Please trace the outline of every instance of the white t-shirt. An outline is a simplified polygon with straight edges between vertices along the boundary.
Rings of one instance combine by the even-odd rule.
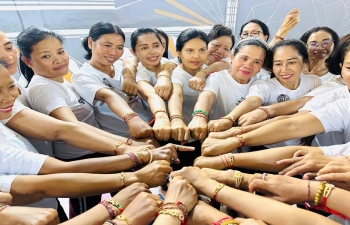
[[[23,105],[28,106],[28,104],[26,98],[26,89],[24,88],[23,87],[17,80],[13,78],[15,84],[18,88],[20,92],[20,94],[17,99],[23,104]]]
[[[310,96],[312,97],[320,95],[332,90],[343,87],[345,84],[339,82],[335,82],[334,81],[330,82],[327,82],[323,83],[319,86],[305,95],[306,96]],[[301,110],[302,109],[298,110],[301,111]]]
[[[6,127],[0,123],[0,162],[1,160],[0,169],[0,192],[10,192],[11,186],[13,181],[17,175],[37,175],[46,160],[48,156],[39,154],[31,144],[23,137],[17,133],[10,129]],[[56,199],[52,198],[48,198],[31,205],[29,206],[38,207],[53,208],[57,208],[57,204]]]
[[[92,106],[77,94],[70,83],[65,80],[61,83],[44,77],[39,75],[34,75],[27,89],[27,100],[31,108],[48,116],[53,111],[61,107],[69,107],[78,120],[98,128],[99,127],[95,119]],[[76,158],[93,153],[93,152],[74,147],[62,141],[53,142],[54,155],[58,158],[63,159],[71,159]]]
[[[341,98],[350,98],[350,94],[347,87],[337,83],[333,82],[329,82],[323,84],[314,90],[319,89],[317,92],[321,92],[323,90],[322,94],[317,95],[305,104],[299,111],[309,111],[311,112],[322,108],[329,103],[333,102]],[[312,146],[327,146],[340,144],[344,143],[344,138],[342,132],[329,132],[325,133],[316,135],[312,143]],[[333,90],[329,89],[333,86]]]
[[[136,78],[136,82],[143,81],[148,81],[153,86],[155,86],[157,82],[157,80],[156,73],[152,71],[149,70],[142,65],[141,62],[140,62],[137,69]],[[160,62],[161,64],[162,65],[169,61],[168,59],[163,57]]]
[[[322,108],[318,110],[311,112],[311,113],[319,119],[324,127],[325,133],[330,132],[342,132],[344,140],[343,143],[336,143],[338,144],[342,144],[346,143],[350,141],[350,119],[349,115],[350,109],[350,102],[348,98],[342,98],[326,105]]]
[[[259,72],[256,74],[256,78],[259,80],[266,80],[270,79],[271,76],[270,72],[269,72],[266,70],[265,69],[261,68]]]
[[[297,89],[291,90],[285,87],[278,81],[276,77],[271,79],[265,80],[257,80],[252,84],[247,97],[255,96],[260,98],[265,106],[278,103],[287,101],[299,98],[303,96],[320,85],[321,85],[321,80],[317,76],[311,75],[303,75],[303,73],[300,77],[300,83]]]
[[[106,74],[96,69],[86,62],[77,72],[73,74],[72,79],[73,86],[77,93],[86,100],[89,104],[93,105],[96,119],[102,129],[108,132],[125,137],[130,137],[127,124],[118,116],[112,112],[106,103],[100,101],[94,100],[97,91],[102,88],[109,88],[125,100],[131,109],[135,111],[145,122],[149,122],[152,118],[152,114],[143,100],[137,96],[131,99],[123,93],[121,91],[124,78],[121,73],[120,64],[116,63],[115,66],[115,76],[112,78]]]
[[[335,79],[339,77],[340,77],[340,75],[336,75],[329,72],[324,75],[319,77],[321,79],[322,83],[331,82],[335,80],[333,79]]]
[[[33,145],[38,152],[45,155],[54,156],[53,151],[52,142],[44,141],[31,138],[27,138],[29,137],[25,138]],[[0,122],[5,125],[9,121],[19,112],[25,109],[28,109],[28,107],[24,106],[20,101],[16,99],[13,107],[11,115],[8,119],[2,120]]]
[[[222,70],[224,71],[217,72],[210,75],[207,79],[206,85],[203,91],[209,91],[215,94],[216,98],[211,111],[209,115],[210,120],[220,119],[219,118],[228,114],[239,104],[244,100],[249,91],[249,89],[252,84],[256,79],[256,76],[250,79],[250,81],[246,84],[241,84],[236,82],[232,77],[227,70]]]
[[[333,157],[345,155],[350,155],[350,143],[345,143],[347,144],[335,145],[325,147],[321,147],[322,151],[323,151],[324,155]]]
[[[182,88],[183,92],[183,102],[182,115],[184,119],[185,124],[187,125],[191,122],[191,118],[194,107],[198,99],[199,93],[199,91],[193,90],[193,89],[189,87],[188,83],[189,81],[193,76],[182,69],[181,65],[175,68],[172,74],[171,78],[173,83],[179,84]]]

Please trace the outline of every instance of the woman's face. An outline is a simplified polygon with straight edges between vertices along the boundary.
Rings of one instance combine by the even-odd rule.
[[[228,57],[230,53],[230,50],[233,44],[231,38],[227,36],[222,36],[209,42],[208,47],[208,57],[209,65],[216,62],[220,61],[224,58]]]
[[[106,34],[102,35],[95,41],[94,42],[90,36],[88,39],[88,45],[89,47],[92,51],[92,56],[91,60],[98,63],[103,66],[110,66],[114,64],[123,54],[124,50],[124,40],[121,35],[113,33],[111,34]]]
[[[135,55],[146,68],[158,66],[165,50],[162,44],[156,36],[152,33],[148,33],[139,36],[135,47],[135,52],[132,51]]]
[[[341,74],[349,90],[350,90],[350,51],[346,51],[348,52],[345,54],[344,60],[342,64],[340,64],[341,68]]]
[[[32,46],[32,52],[30,55],[30,59],[25,59],[24,61],[27,65],[33,69],[34,73],[50,79],[55,78],[61,77],[67,74],[68,72],[69,61],[69,57],[62,44],[57,38],[47,38]]]
[[[264,62],[265,57],[266,53],[265,50],[260,47],[253,45],[246,45],[241,48],[232,58],[231,73],[234,77],[240,81],[247,82],[260,71]]]
[[[303,65],[304,65],[302,56],[301,56],[295,48],[291,46],[286,46],[278,48],[277,48],[274,54],[273,59],[273,71],[276,77],[282,85],[287,84],[294,84],[300,80],[300,76],[302,72]]]
[[[250,23],[249,23],[244,27],[240,36],[241,40],[246,38],[249,37],[258,37],[265,41],[267,40],[268,36],[263,34],[262,28],[261,28],[259,24],[252,22]]]
[[[307,44],[308,53],[310,58],[319,59],[317,60],[327,59],[332,52],[334,48],[334,42],[330,33],[329,33],[325,31],[321,30],[319,31],[311,34],[308,38],[306,46]]]
[[[202,39],[198,38],[194,38],[186,42],[180,52],[177,52],[179,56],[181,59],[183,65],[187,68],[193,70],[197,70],[206,62],[208,53],[206,44]]]
[[[8,119],[11,115],[12,111],[12,108],[14,104],[15,99],[18,97],[19,93],[18,89],[15,84],[12,77],[7,69],[2,67],[1,69],[0,67],[0,120]]]
[[[18,63],[17,58],[17,52],[13,45],[12,41],[9,40],[4,33],[0,31],[0,59],[6,62],[7,63],[7,67],[6,67],[9,71],[11,75],[15,74],[17,71],[17,67]]]

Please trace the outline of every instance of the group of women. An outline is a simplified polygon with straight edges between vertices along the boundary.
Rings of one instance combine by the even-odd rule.
[[[70,83],[65,79],[69,66],[69,57],[64,48],[64,37],[52,31],[36,27],[27,28],[17,36],[18,55],[12,42],[0,31],[0,146],[1,170],[0,183],[0,218],[8,224],[86,224],[153,224],[245,224],[339,224],[321,215],[288,205],[302,203],[346,219],[350,217],[347,201],[350,197],[350,153],[347,142],[350,123],[347,116],[349,108],[350,35],[339,38],[336,32],[327,27],[316,27],[305,32],[299,40],[284,38],[299,20],[299,12],[295,9],[289,13],[271,42],[267,45],[270,35],[267,26],[261,21],[254,19],[242,25],[237,44],[230,28],[216,24],[208,34],[198,29],[190,28],[180,33],[176,41],[177,59],[167,59],[168,37],[163,31],[151,28],[138,28],[132,34],[130,51],[124,47],[125,35],[119,27],[109,22],[98,22],[91,27],[89,34],[82,42],[88,61],[74,73]],[[56,197],[70,197],[70,218],[68,221]],[[17,73],[18,60],[21,74],[27,81],[21,85],[11,76]],[[264,172],[254,175],[237,171],[233,167]],[[26,205],[36,202],[35,206],[57,209],[58,213],[52,209],[20,207],[14,205]],[[214,207],[218,201],[229,209],[224,212]],[[151,194],[149,188],[161,186],[159,195]],[[101,194],[111,192],[112,198],[101,201]],[[305,180],[289,177],[302,174]],[[302,146],[305,142],[315,147]],[[210,197],[212,206],[207,204]]]

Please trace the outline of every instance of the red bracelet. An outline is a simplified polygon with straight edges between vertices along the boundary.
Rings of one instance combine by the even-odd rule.
[[[137,116],[138,116],[138,114],[134,112],[133,112],[126,114],[123,119],[125,123],[126,123],[133,118]]]
[[[237,148],[237,150],[240,154],[242,151],[242,147],[246,146],[245,145],[245,141],[244,138],[240,135],[236,135],[238,136],[233,136],[238,139],[240,143],[240,147]]]
[[[256,109],[259,109],[265,112],[267,116],[266,119],[266,120],[270,118],[271,116],[271,115],[267,109],[266,107],[259,107]]]
[[[276,37],[274,38],[279,39],[283,41],[284,39],[285,38],[277,35],[274,36]]]
[[[310,194],[310,180],[308,180],[307,190],[305,203],[304,204],[306,209],[309,210],[310,210],[311,207],[309,203],[308,202]]]

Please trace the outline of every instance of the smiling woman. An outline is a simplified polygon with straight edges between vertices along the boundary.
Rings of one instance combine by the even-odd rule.
[[[0,107],[0,120],[4,120],[10,117],[11,115],[15,99],[18,97],[19,93],[18,89],[15,84],[14,81],[6,67],[7,66],[6,62],[0,61],[0,73],[5,75],[0,76],[5,78],[4,79],[0,86],[0,99],[2,99]]]

